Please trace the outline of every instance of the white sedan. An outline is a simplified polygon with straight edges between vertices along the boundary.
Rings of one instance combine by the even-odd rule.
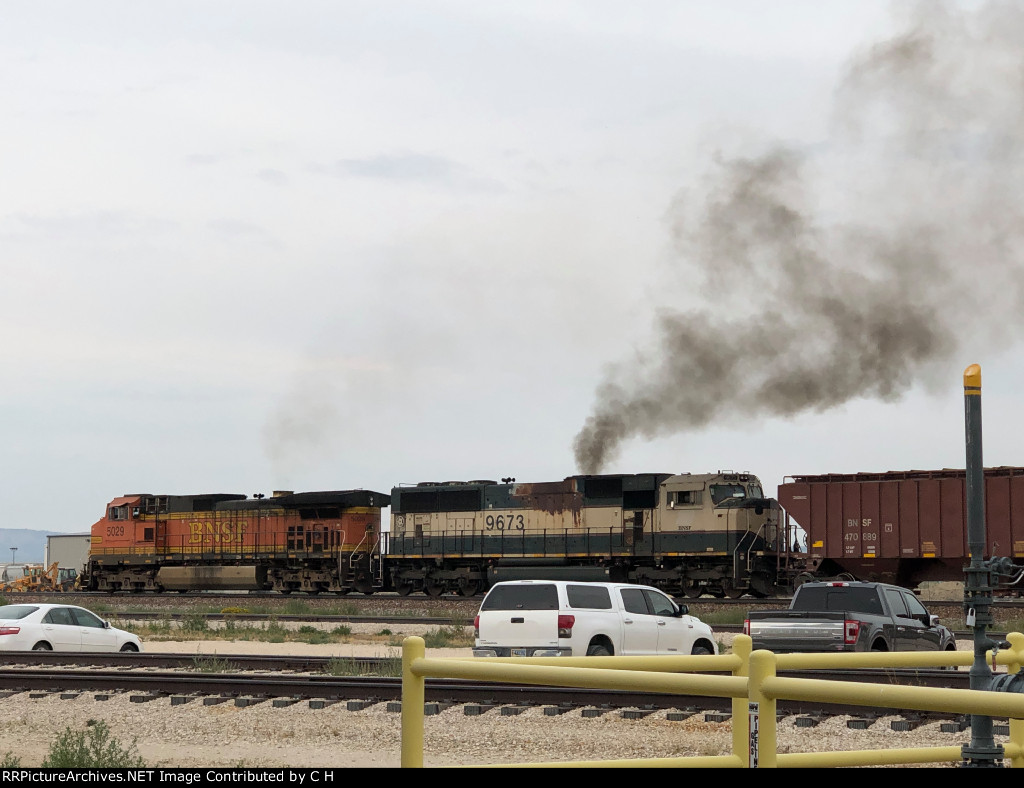
[[[82,607],[57,604],[11,604],[0,606],[0,651],[26,651],[30,650],[92,652],[139,652],[143,650],[140,639],[135,634],[111,626],[108,622]]]

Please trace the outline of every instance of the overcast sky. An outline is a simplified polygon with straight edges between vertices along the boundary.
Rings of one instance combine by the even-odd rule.
[[[86,531],[116,495],[371,489],[458,479],[558,480],[585,470],[623,473],[745,470],[759,475],[771,493],[786,475],[964,467],[963,372],[971,362],[982,365],[985,465],[1021,465],[1021,210],[1021,13],[1017,3],[897,4],[867,0],[640,0],[632,2],[327,1],[39,2],[0,9],[0,320],[4,334],[0,472],[6,507],[0,527]]]

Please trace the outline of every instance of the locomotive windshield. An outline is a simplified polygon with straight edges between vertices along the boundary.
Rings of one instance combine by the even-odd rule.
[[[720,504],[724,501],[733,500],[743,500],[746,496],[746,490],[742,484],[710,484],[709,489],[713,504],[716,506]]]

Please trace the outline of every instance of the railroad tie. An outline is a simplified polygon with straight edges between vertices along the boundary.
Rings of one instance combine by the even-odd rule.
[[[628,709],[620,711],[619,715],[621,719],[644,719],[656,710],[654,706],[643,706],[635,709]]]
[[[914,730],[924,722],[924,718],[920,714],[904,713],[903,719],[890,721],[890,728],[894,731],[901,732]]]
[[[811,713],[796,717],[794,723],[796,727],[815,727],[821,723],[828,715],[817,713]]]
[[[308,707],[313,710],[317,710],[326,708],[339,702],[339,699],[311,699],[308,703]]]
[[[860,730],[866,730],[883,714],[875,713],[861,712],[858,716],[847,721],[847,727],[851,729]]]
[[[970,727],[970,715],[963,715],[956,720],[949,722],[942,722],[940,725],[940,731],[944,733],[958,733],[963,731]]]
[[[500,705],[498,703],[491,701],[477,704],[468,704],[464,706],[464,715],[469,716],[479,716]]]
[[[558,716],[574,710],[576,707],[570,704],[563,704],[565,703],[554,706],[548,706],[544,707],[543,712],[545,716]]]
[[[666,721],[683,721],[698,713],[698,709],[690,707],[673,710],[667,712],[666,717]]]

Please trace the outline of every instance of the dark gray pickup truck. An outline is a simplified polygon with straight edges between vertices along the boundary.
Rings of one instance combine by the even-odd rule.
[[[767,649],[777,653],[811,652],[920,651],[956,651],[955,637],[948,628],[938,623],[938,617],[931,615],[912,592],[902,587],[878,582],[806,582],[796,590],[788,611],[750,611],[744,624],[744,633],[751,636],[754,649]]]

